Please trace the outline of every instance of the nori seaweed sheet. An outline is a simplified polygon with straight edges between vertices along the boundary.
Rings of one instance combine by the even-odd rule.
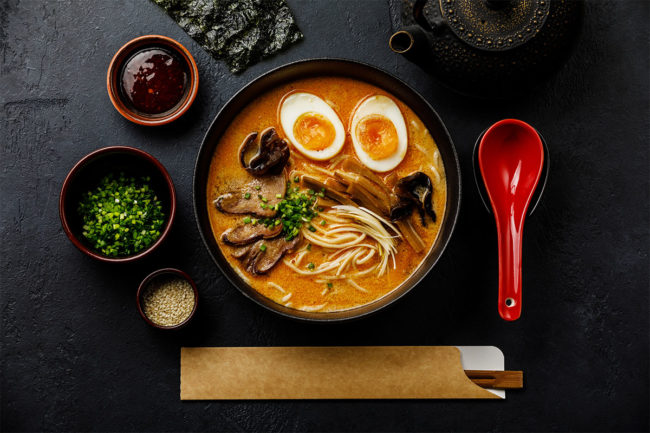
[[[225,60],[232,72],[237,73],[242,71],[252,64],[284,49],[304,37],[296,25],[294,17],[285,0],[151,0],[166,11],[187,33],[215,58]]]

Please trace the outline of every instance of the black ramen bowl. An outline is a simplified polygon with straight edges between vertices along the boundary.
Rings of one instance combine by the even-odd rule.
[[[194,209],[201,236],[212,258],[229,281],[246,296],[265,308],[287,317],[314,322],[332,322],[359,318],[384,308],[403,296],[419,283],[438,261],[450,239],[459,213],[461,196],[461,182],[458,158],[451,137],[437,113],[422,96],[402,81],[375,67],[355,61],[339,59],[312,59],[291,63],[272,70],[249,83],[229,100],[216,116],[205,136],[196,161],[193,184]],[[207,205],[207,180],[212,156],[220,139],[237,114],[261,94],[286,82],[313,76],[322,75],[347,77],[372,84],[389,92],[409,106],[429,130],[438,147],[445,168],[447,185],[447,202],[439,234],[432,248],[416,271],[399,286],[383,297],[372,302],[352,309],[332,312],[307,312],[286,307],[262,295],[249,285],[230,265],[224,256],[211,229]]]

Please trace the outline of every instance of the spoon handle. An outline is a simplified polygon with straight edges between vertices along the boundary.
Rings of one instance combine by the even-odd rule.
[[[522,246],[523,216],[508,215],[497,222],[499,259],[499,285],[498,308],[499,314],[504,320],[513,321],[519,318],[521,313],[522,263]]]

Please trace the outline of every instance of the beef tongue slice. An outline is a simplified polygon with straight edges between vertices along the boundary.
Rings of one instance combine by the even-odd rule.
[[[233,245],[247,245],[259,239],[270,239],[278,236],[282,231],[282,225],[276,225],[269,227],[267,227],[262,224],[252,224],[243,224],[225,231],[222,235],[222,239],[226,244]]]
[[[217,209],[225,213],[238,214],[254,214],[261,217],[273,217],[277,212],[272,208],[283,199],[276,196],[284,197],[286,189],[286,177],[284,171],[282,173],[275,175],[263,177],[247,178],[246,181],[234,186],[229,192],[218,197],[214,202]]]
[[[286,241],[284,237],[278,237],[268,240],[259,240],[249,246],[237,247],[233,253],[233,256],[239,258],[248,272],[254,275],[264,274],[274,267],[286,253],[295,250],[301,240],[298,236],[290,241]]]

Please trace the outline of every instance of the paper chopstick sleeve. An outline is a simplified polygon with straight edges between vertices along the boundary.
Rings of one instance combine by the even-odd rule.
[[[181,349],[181,373],[180,394],[182,400],[331,399],[490,399],[498,397],[476,385],[465,375],[461,363],[459,350],[452,346],[370,346],[366,347],[214,347],[194,348],[186,347]]]

